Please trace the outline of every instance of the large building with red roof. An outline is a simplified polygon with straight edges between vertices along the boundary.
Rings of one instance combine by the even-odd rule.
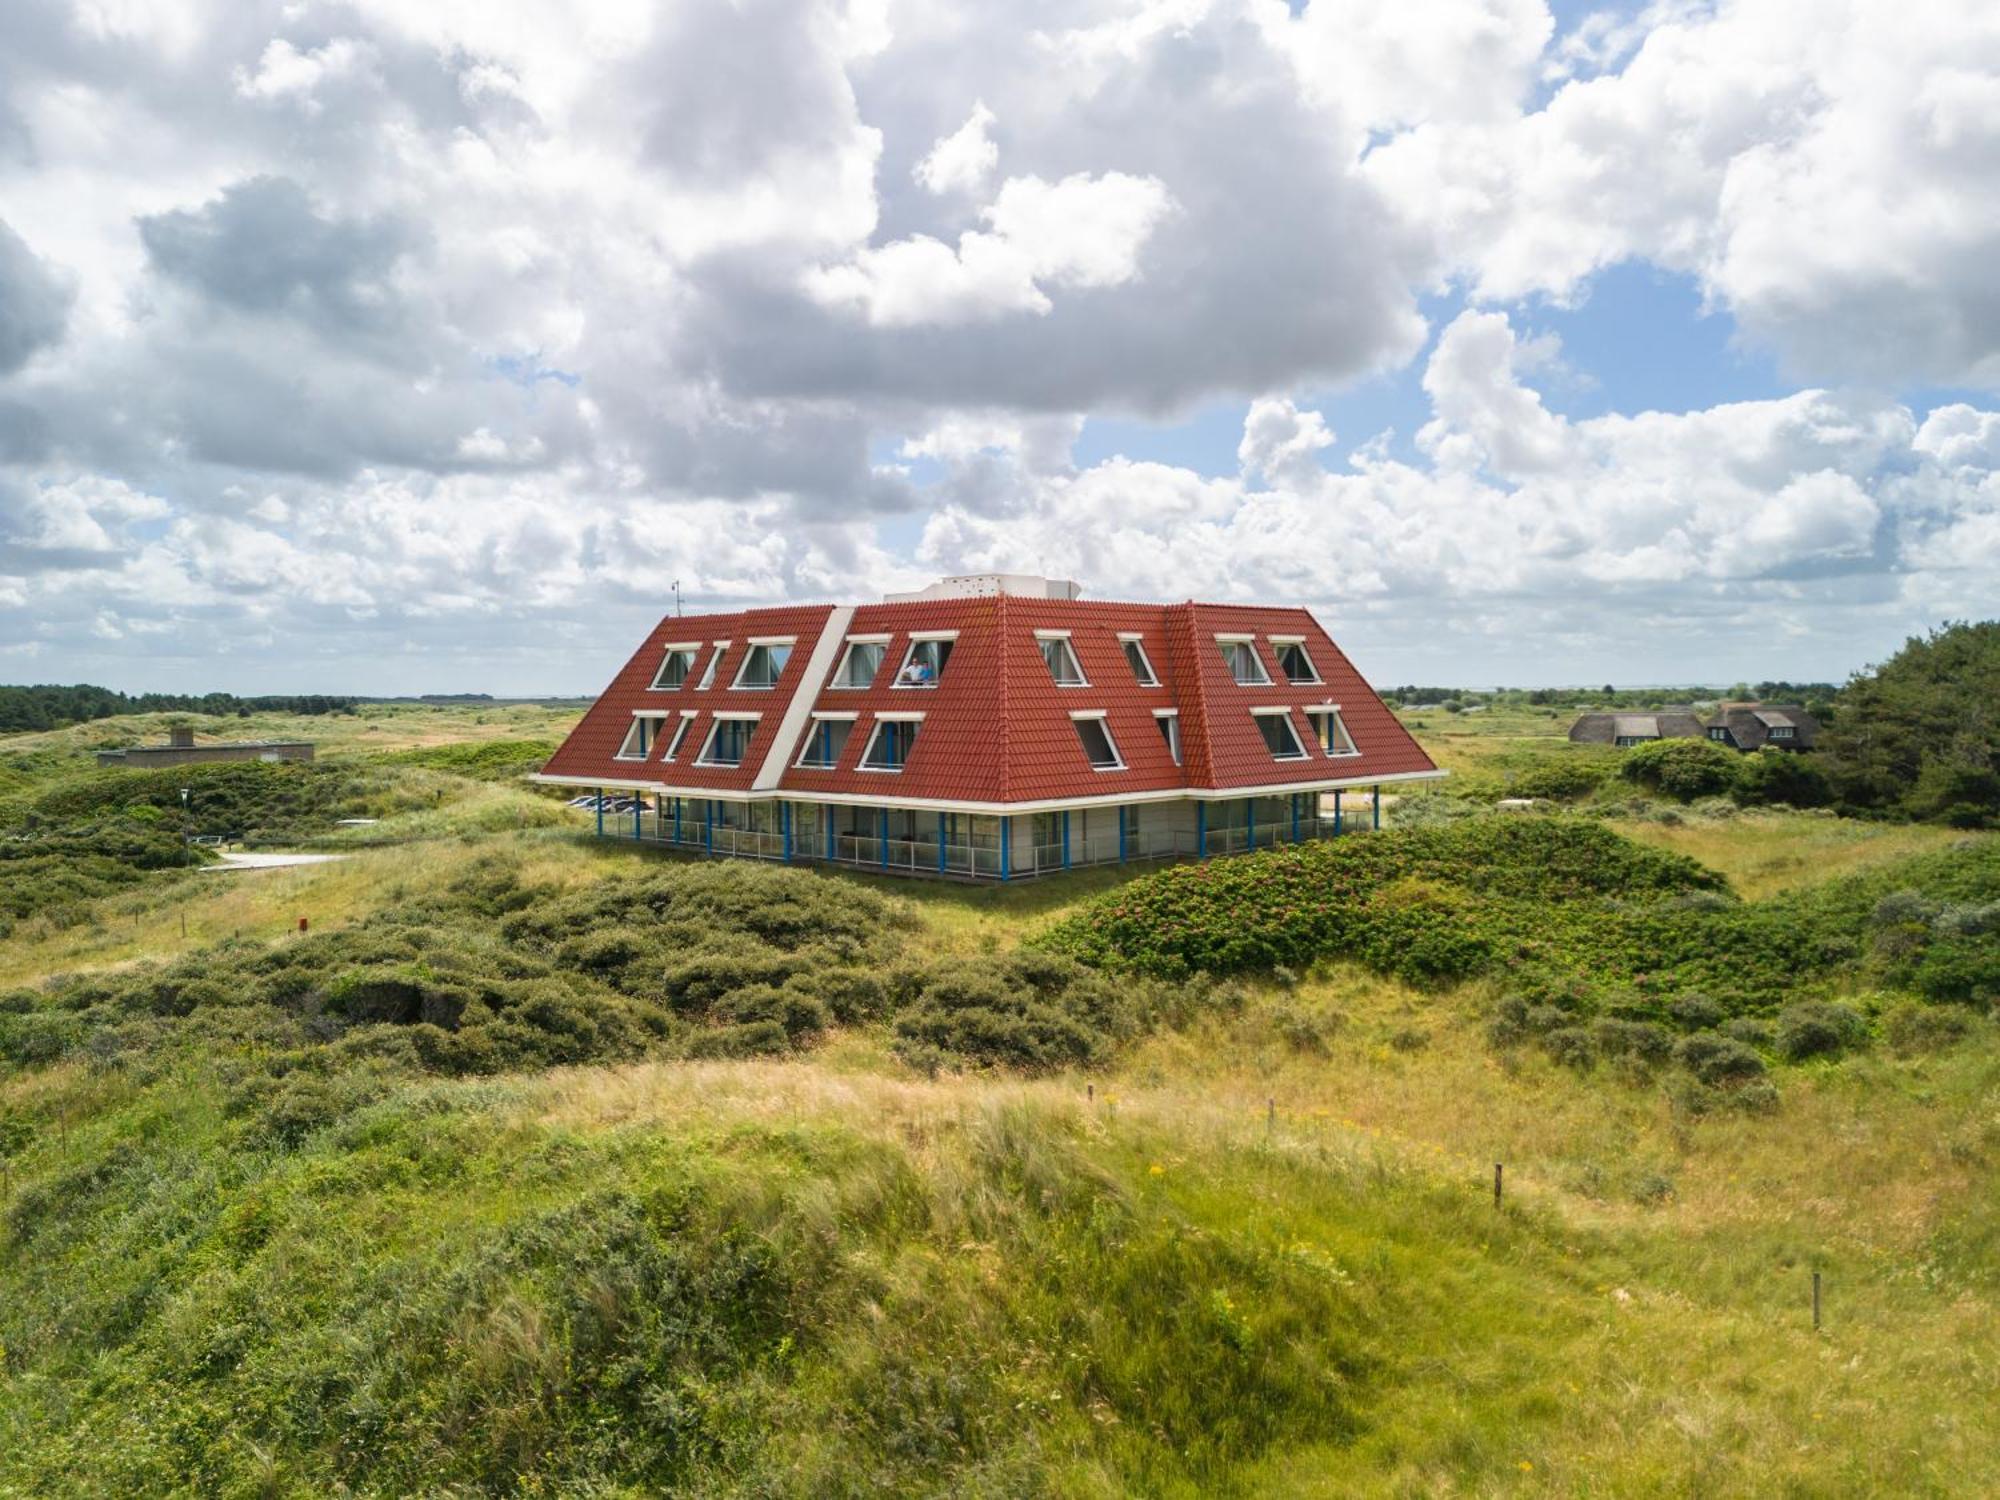
[[[975,575],[864,606],[791,606],[662,619],[538,776],[540,781],[636,794],[629,812],[608,816],[597,797],[598,830],[725,854],[1005,880],[1088,864],[1222,854],[1339,833],[1360,819],[1378,823],[1382,784],[1443,776],[1305,608],[1081,600],[1073,584],[1008,575]]]

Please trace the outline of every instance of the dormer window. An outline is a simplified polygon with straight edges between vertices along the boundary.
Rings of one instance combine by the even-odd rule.
[[[1287,709],[1278,708],[1267,711],[1253,711],[1253,716],[1266,745],[1275,759],[1283,761],[1307,759],[1307,753],[1296,732]]]
[[[694,711],[684,711],[673,732],[662,759],[667,762],[673,762],[679,753],[688,730],[695,716]]]
[[[1338,707],[1309,708],[1305,712],[1316,741],[1323,754],[1330,756],[1347,756],[1359,753],[1348,732]]]
[[[1174,764],[1178,766],[1182,763],[1182,751],[1178,711],[1162,711],[1155,714],[1155,722],[1172,758]]]
[[[735,689],[770,689],[776,686],[791,655],[792,645],[789,641],[779,642],[752,642],[732,685]]]
[[[1708,738],[1714,742],[1729,743],[1731,739],[1729,730],[1723,726],[1711,726],[1708,730]]]
[[[1273,637],[1272,643],[1276,651],[1279,667],[1290,683],[1317,684],[1322,680],[1301,639],[1285,639]]]
[[[650,687],[651,691],[668,691],[682,688],[693,671],[699,647],[694,644],[669,646]]]
[[[756,718],[718,717],[695,764],[704,766],[737,767],[743,763],[757,725]]]
[[[1773,740],[1790,740],[1795,738],[1795,729],[1790,726],[1778,726],[1770,728],[1769,737]]]
[[[866,689],[872,684],[886,653],[887,636],[875,639],[850,639],[845,653],[831,683],[832,688],[848,690]]]
[[[899,668],[893,686],[900,688],[918,687],[923,688],[936,687],[952,652],[955,635],[938,634],[913,637],[902,664]]]
[[[1255,649],[1253,638],[1248,637],[1217,637],[1224,662],[1235,682],[1244,686],[1268,686],[1271,680]]]
[[[810,769],[832,769],[837,765],[852,733],[854,721],[851,717],[815,715],[804,746],[797,760],[798,767]]]
[[[1087,759],[1094,769],[1104,771],[1124,769],[1124,764],[1110,735],[1103,711],[1072,715],[1072,720]]]
[[[899,719],[878,719],[874,732],[860,762],[861,769],[873,771],[899,772],[905,767],[922,722],[917,718]]]
[[[706,691],[712,687],[721,661],[728,647],[729,642],[717,642],[697,685],[697,691]]]
[[[1063,687],[1088,686],[1066,632],[1037,632],[1038,646],[1056,684]]]
[[[623,760],[643,760],[656,741],[664,714],[636,714],[615,758]]]
[[[1137,683],[1142,686],[1154,687],[1159,685],[1159,679],[1145,650],[1142,638],[1135,634],[1120,634],[1120,639],[1124,655]]]

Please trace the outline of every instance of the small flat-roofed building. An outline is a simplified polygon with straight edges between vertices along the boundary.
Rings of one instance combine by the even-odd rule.
[[[314,757],[314,741],[246,741],[198,743],[191,727],[170,727],[168,744],[98,751],[98,765],[150,769],[217,762],[246,761],[311,761]]]
[[[1214,855],[1321,837],[1380,822],[1380,784],[1443,776],[1305,608],[1087,601],[1072,582],[1001,574],[950,580],[875,604],[792,606],[663,619],[536,778],[549,783],[649,794],[653,804],[607,816],[600,796],[592,806],[599,830],[722,854],[1002,880],[1101,862]],[[1375,794],[1356,810],[1352,793]]]

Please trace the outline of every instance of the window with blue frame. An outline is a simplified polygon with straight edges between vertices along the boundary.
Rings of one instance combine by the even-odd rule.
[[[879,771],[901,771],[907,763],[920,727],[920,720],[878,720],[872,737],[860,763],[863,769]]]
[[[746,654],[733,685],[736,689],[770,689],[776,686],[785,668],[792,650],[790,644],[754,644]]]
[[[798,767],[828,769],[837,765],[853,730],[853,721],[849,719],[816,718],[797,762]]]
[[[741,765],[745,758],[757,721],[745,719],[718,719],[711,730],[708,740],[696,762],[701,765],[733,767]]]

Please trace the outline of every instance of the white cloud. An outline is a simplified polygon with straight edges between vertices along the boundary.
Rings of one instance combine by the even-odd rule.
[[[1571,299],[1598,268],[1635,256],[1695,275],[1712,297],[1808,378],[1947,381],[2000,388],[2000,299],[1988,270],[2000,253],[2000,194],[1993,190],[2000,153],[2000,13],[1982,5],[1906,5],[1893,0],[1757,0],[1714,8],[1654,7],[1643,42],[1620,71],[1565,83],[1545,105],[1505,121],[1430,119],[1370,155],[1366,171],[1489,300],[1539,293]]]
[[[244,98],[269,102],[292,100],[309,115],[317,115],[323,106],[314,93],[323,81],[350,77],[368,68],[374,55],[372,49],[350,37],[335,38],[319,48],[302,52],[286,39],[275,38],[266,46],[255,69],[239,67],[232,73],[237,93]]]
[[[985,321],[1017,313],[1047,314],[1054,306],[1046,288],[1108,288],[1138,276],[1140,251],[1172,204],[1164,185],[1156,179],[1113,172],[1094,177],[1079,172],[1052,184],[1034,176],[1007,179],[993,203],[980,211],[992,231],[966,231],[954,249],[926,235],[863,249],[847,264],[809,271],[804,284],[813,297],[830,306],[858,306],[873,325],[888,327]]]
[[[951,134],[940,138],[912,171],[915,179],[932,193],[975,192],[984,186],[998,162],[998,147],[986,133],[997,117],[979,100],[964,124]]]

